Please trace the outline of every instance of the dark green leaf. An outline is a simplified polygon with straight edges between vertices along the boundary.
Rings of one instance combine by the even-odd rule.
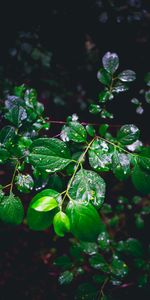
[[[113,99],[113,94],[110,93],[110,91],[103,91],[98,95],[98,99],[100,103],[105,103],[109,100]]]
[[[125,125],[121,127],[117,134],[117,137],[118,141],[124,145],[129,145],[136,141],[137,140],[138,140],[140,132],[138,128],[134,125],[132,124],[128,124],[130,125]]]
[[[109,125],[107,124],[102,124],[99,128],[99,133],[101,137],[105,137],[107,131],[109,127]]]
[[[88,282],[89,283],[86,283],[80,284],[78,288],[75,296],[75,300],[94,300],[96,297],[98,291],[97,290],[95,287],[95,286]]]
[[[73,122],[69,122],[68,125],[65,125],[62,130],[61,133],[61,137],[63,141],[70,141],[70,140],[78,143],[85,142],[87,137],[87,134],[85,129],[83,125],[82,125],[76,121],[71,121]]]
[[[62,170],[63,169],[72,161],[71,158],[69,150],[64,142],[59,140],[60,139],[52,138],[41,138],[34,141],[31,148],[31,153],[29,157],[29,159],[30,163],[38,169],[42,171],[46,171],[46,172],[50,173]]]
[[[18,225],[22,223],[24,215],[24,211],[23,206],[21,200],[17,197],[15,197],[12,193],[8,196],[4,196],[1,201],[0,204],[0,218],[3,222],[15,225]]]
[[[6,149],[0,148],[0,164],[5,163],[9,157],[9,154],[7,150]]]
[[[124,261],[123,261],[118,258],[119,257],[115,255],[113,258],[111,265],[111,271],[113,275],[120,278],[124,278],[128,273],[128,268]]]
[[[145,99],[148,104],[150,104],[150,90],[149,90],[145,92]]]
[[[15,128],[10,126],[6,126],[2,128],[0,132],[0,144],[5,145],[8,143],[12,143],[10,142],[14,139],[15,133]]]
[[[87,125],[86,128],[88,134],[92,137],[94,137],[95,133],[95,130],[93,126],[91,125]]]
[[[78,174],[76,174],[69,190],[69,194],[71,198],[77,201],[85,201],[88,203],[89,201],[98,208],[102,206],[104,200],[105,194],[105,190],[106,186],[104,180],[98,174],[93,171],[87,170],[80,168],[82,169],[76,173]]]
[[[103,256],[97,253],[98,254],[96,254],[91,257],[90,256],[89,262],[92,268],[93,267],[95,269],[102,270],[104,272],[109,273],[110,269],[109,270],[109,266]]]
[[[140,192],[145,195],[150,193],[150,173],[143,170],[137,165],[136,165],[133,170],[132,175],[132,181],[136,189]]]
[[[83,252],[84,252],[89,255],[92,255],[97,253],[98,251],[98,245],[96,243],[84,242],[80,242],[80,245],[83,250]]]
[[[14,126],[19,127],[22,125],[22,121],[23,121],[27,118],[27,114],[25,109],[21,106],[16,105],[11,108],[13,109],[9,109],[11,110],[5,114],[5,118],[11,122]]]
[[[65,270],[72,267],[72,263],[69,257],[65,255],[62,256],[58,257],[57,257],[54,262],[54,265],[62,269],[63,270]]]
[[[90,104],[90,105],[89,109],[90,113],[95,114],[99,114],[97,113],[101,112],[101,110],[102,110],[100,106],[95,104]]]
[[[110,73],[106,71],[106,70],[102,68],[102,69],[99,70],[97,74],[97,77],[100,82],[105,85],[109,86],[111,83],[111,77]]]
[[[98,243],[100,247],[101,250],[107,250],[105,251],[109,250],[110,244],[110,238],[107,232],[105,231],[103,232],[101,232],[98,237]]]
[[[142,169],[146,171],[150,171],[150,147],[143,147],[140,151],[138,157],[137,155],[137,160],[139,164],[139,165]]]
[[[58,280],[60,285],[66,285],[71,283],[73,279],[74,276],[72,272],[70,271],[63,271],[65,272],[61,273]]]

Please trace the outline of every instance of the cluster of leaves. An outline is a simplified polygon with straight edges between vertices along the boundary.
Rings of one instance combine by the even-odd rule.
[[[96,114],[100,113],[101,118],[108,118],[112,119],[114,117],[113,114],[106,110],[106,104],[115,97],[113,95],[123,92],[127,91],[129,88],[129,83],[134,81],[136,79],[136,75],[134,71],[130,70],[125,70],[118,74],[116,74],[116,72],[119,66],[119,58],[117,54],[113,53],[107,52],[102,59],[103,68],[101,68],[98,72],[97,77],[100,82],[101,83],[105,86],[104,90],[99,94],[98,98],[100,105],[92,104],[90,106],[90,112],[94,114]]]
[[[108,280],[117,284],[121,284],[121,279],[127,275],[128,271],[127,262],[122,253],[130,252],[131,247],[133,252],[139,252],[138,259],[142,254],[141,245],[134,239],[125,239],[119,242],[113,238],[111,231],[106,228],[119,226],[124,211],[133,208],[125,199],[115,207],[117,213],[113,214],[110,206],[104,203],[106,190],[107,174],[111,172],[116,181],[124,181],[128,179],[139,193],[146,196],[150,193],[150,146],[144,146],[140,140],[140,130],[133,124],[127,124],[120,127],[117,132],[112,135],[108,124],[102,124],[98,128],[90,124],[80,123],[76,114],[69,116],[57,137],[49,137],[43,130],[49,129],[50,122],[44,116],[44,106],[38,102],[35,89],[28,89],[24,85],[14,88],[14,95],[8,95],[1,109],[1,117],[3,126],[0,132],[0,163],[3,168],[9,168],[13,178],[6,184],[0,186],[0,220],[5,223],[16,225],[20,224],[24,221],[31,230],[42,230],[49,229],[52,224],[56,234],[61,237],[68,233],[72,234],[77,240],[74,248],[82,255],[76,255],[83,263],[82,252],[91,255],[88,260],[91,267],[101,272],[95,280],[105,286]],[[112,76],[119,66],[118,56],[108,52],[103,59],[104,68],[100,70],[98,76],[101,82],[110,79],[111,91],[107,83],[102,99],[108,99],[104,95],[115,93],[117,89],[122,90],[128,88],[124,82],[129,82],[135,79],[135,73],[129,70],[121,72],[116,79]],[[83,274],[81,265],[72,270],[72,262],[60,277],[60,283],[71,282],[75,274]],[[144,226],[143,215],[149,213],[149,208],[146,201],[146,206],[141,205],[135,212],[134,216],[136,227],[140,229]],[[24,206],[22,202],[23,198],[22,194],[30,193],[30,202],[27,209],[27,213],[24,218]],[[145,260],[141,267],[141,262],[137,263],[143,271],[147,279],[148,271]],[[140,201],[138,197],[134,198],[133,202],[136,206]],[[65,269],[64,259],[62,263]],[[85,286],[79,289],[85,290]],[[102,102],[104,105],[107,100]]]
[[[131,215],[135,217],[135,225],[140,231],[144,226],[144,218],[150,214],[150,208],[149,201],[138,196],[134,196],[130,201],[125,197],[119,196],[114,205],[104,204],[101,210],[101,217],[106,224],[95,242],[79,242],[73,239],[70,241],[71,243],[68,253],[58,257],[54,261],[54,266],[60,270],[61,270],[58,281],[60,285],[70,285],[74,279],[78,287],[74,299],[98,299],[110,299],[109,296],[113,299],[113,289],[124,287],[124,285],[128,286],[137,285],[139,288],[147,285],[150,277],[149,250],[145,250],[141,242],[135,238],[123,236],[123,233],[128,231],[128,223]],[[119,233],[121,233],[122,239],[118,239]]]

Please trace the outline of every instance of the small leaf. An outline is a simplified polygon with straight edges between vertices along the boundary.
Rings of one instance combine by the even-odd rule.
[[[91,258],[90,256],[89,262],[92,268],[93,267],[95,269],[102,270],[104,272],[109,273],[110,269],[109,271],[109,266],[102,255],[98,254],[93,255]]]
[[[76,295],[75,296],[75,300],[92,300],[96,299],[96,296],[98,292],[95,286],[93,285],[89,282],[85,283],[87,282],[80,284],[77,289]]]
[[[71,227],[71,231],[75,237],[82,241],[92,242],[96,241],[96,239],[99,233],[104,229],[104,225],[101,220],[96,210],[90,203],[78,202],[77,201],[73,203],[69,203],[66,210],[66,214],[68,215],[70,222]]]
[[[119,82],[116,82],[112,90],[112,92],[117,93],[117,94],[123,92],[128,91],[129,88],[127,84],[126,83],[122,83],[118,81]]]
[[[80,245],[83,250],[83,252],[89,255],[92,255],[97,253],[98,251],[98,245],[96,243],[84,242],[80,242]]]
[[[105,85],[109,86],[111,82],[111,75],[106,70],[102,68],[102,69],[99,70],[97,74],[97,77],[100,82]]]
[[[1,200],[0,205],[0,218],[3,222],[15,225],[18,225],[22,223],[24,215],[24,209],[21,200],[17,197],[15,197],[12,193],[8,196],[4,196]]]
[[[140,150],[138,157],[137,155],[137,160],[139,165],[141,168],[142,169],[146,171],[150,171],[150,147],[142,147]]]
[[[64,272],[60,274],[58,281],[59,281],[60,285],[66,285],[71,283],[73,279],[74,276],[72,272],[70,271],[64,271]]]
[[[58,202],[56,201],[58,198],[59,197],[59,193],[53,190],[49,189],[45,190],[43,190],[43,191],[39,193],[32,199],[31,208],[35,209],[37,211],[42,212],[46,212],[51,210],[57,207],[58,206]]]
[[[61,211],[57,213],[54,218],[53,223],[55,232],[58,236],[62,237],[65,235],[63,234],[70,231],[70,223],[69,219],[67,215]]]
[[[98,174],[93,171],[82,169],[76,173],[76,174],[69,190],[69,194],[73,200],[77,201],[81,201],[85,202],[86,200],[87,204],[89,201],[94,205],[99,208],[102,206],[104,200],[105,194],[105,190],[106,186],[104,180]]]
[[[90,105],[89,109],[90,113],[95,114],[99,114],[97,113],[101,112],[101,110],[102,110],[100,106],[95,104],[90,104]]]
[[[105,137],[107,131],[109,127],[109,125],[107,124],[102,124],[99,128],[99,133],[101,137]]]
[[[98,95],[98,99],[100,103],[105,103],[109,100],[113,99],[113,94],[109,93],[111,92],[109,91],[105,90],[107,91],[103,91]]]
[[[100,247],[101,250],[109,250],[110,244],[110,238],[107,232],[105,231],[103,232],[101,232],[98,237],[98,243]]]
[[[95,130],[93,126],[89,124],[87,126],[86,124],[86,129],[88,134],[92,137],[94,137],[95,133]]]
[[[89,162],[92,168],[97,171],[109,171],[111,167],[112,159],[112,150],[109,145],[109,144],[104,141],[100,140],[97,140],[92,143],[92,144],[89,151],[88,150],[89,158]]]
[[[25,175],[21,174],[18,174],[15,178],[15,182],[18,190],[23,193],[28,193],[33,189],[34,183],[34,182],[32,178],[29,174]]]
[[[112,74],[118,69],[119,65],[119,59],[117,54],[116,53],[112,53],[108,52],[103,56],[102,60],[103,66],[105,70],[111,74]]]
[[[130,70],[125,70],[119,74],[118,77],[121,81],[126,82],[131,82],[135,80],[136,78],[136,73],[134,71]]]
[[[31,146],[31,152],[29,158],[30,163],[39,170],[46,172],[51,173],[62,170],[63,169],[72,161],[70,153],[68,148],[64,142],[58,139],[54,138],[40,138],[36,140],[35,140]]]
[[[111,270],[113,275],[120,278],[124,278],[128,273],[128,268],[124,261],[123,261],[118,258],[119,257],[115,255],[113,258],[111,266]]]
[[[137,140],[138,140],[140,132],[138,128],[135,125],[131,124],[129,125],[125,125],[121,127],[117,134],[117,137],[118,141],[124,145],[129,145],[133,143]]]
[[[73,122],[69,122],[68,125],[65,125],[62,130],[61,133],[61,137],[63,141],[71,141],[69,140],[79,143],[81,143],[86,141],[87,135],[86,131],[83,125],[82,125],[76,121],[71,121]]]

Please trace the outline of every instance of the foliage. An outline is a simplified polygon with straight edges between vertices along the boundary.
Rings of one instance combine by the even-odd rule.
[[[139,273],[137,281],[139,286],[148,282],[149,268],[147,261],[148,253],[144,257],[143,247],[137,239],[131,236],[123,236],[122,240],[118,239],[118,231],[127,226],[128,222],[127,212],[133,212],[135,225],[140,231],[144,226],[144,215],[149,214],[148,194],[150,193],[150,146],[144,146],[140,139],[140,130],[135,124],[125,124],[112,134],[109,124],[94,125],[80,122],[76,114],[68,117],[60,132],[57,136],[50,137],[46,132],[50,126],[50,120],[44,116],[44,107],[37,99],[36,91],[23,85],[15,87],[13,95],[8,95],[1,108],[2,124],[5,123],[0,132],[0,163],[2,168],[10,168],[11,180],[7,184],[0,187],[0,220],[5,223],[17,225],[23,222],[32,230],[42,230],[49,229],[52,224],[57,235],[61,237],[69,233],[74,236],[71,256],[75,257],[73,264],[69,257],[56,259],[55,265],[62,266],[63,270],[59,278],[59,284],[70,284],[75,276],[84,274],[86,264],[84,259],[88,259],[90,270],[96,270],[91,279],[97,284],[91,287],[85,283],[79,288],[75,299],[82,299],[83,292],[89,300],[97,291],[97,285],[101,285],[100,296],[104,298],[103,290],[108,283],[117,286],[123,284],[130,272],[130,263],[127,258],[131,255],[134,267]],[[98,73],[98,79],[106,87],[99,95],[100,106],[93,103],[89,110],[93,113],[99,113],[102,118],[112,118],[111,113],[106,110],[106,104],[116,93],[126,91],[129,83],[136,79],[135,71],[126,70],[116,75],[119,64],[119,59],[116,53],[107,52],[102,59],[103,67]],[[104,201],[109,186],[107,183],[109,178],[115,182],[128,185],[129,184],[138,191],[141,197],[133,197],[131,204],[125,197],[119,197],[117,205],[113,206]],[[30,200],[24,219],[23,197],[28,192]]]

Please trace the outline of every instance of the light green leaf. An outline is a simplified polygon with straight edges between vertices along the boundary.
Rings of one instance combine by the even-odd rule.
[[[98,207],[98,208],[102,206],[104,199],[105,195],[105,191],[106,185],[102,177],[101,177],[96,173],[93,171],[83,169],[79,170],[75,176],[73,181],[69,190],[69,194],[73,200],[78,201],[82,201],[91,202],[94,206]]]
[[[55,232],[58,236],[63,237],[65,233],[70,231],[70,223],[69,219],[67,215],[61,211],[57,213],[54,218],[53,223]]]
[[[35,209],[37,211],[42,212],[46,212],[51,210],[57,207],[58,205],[58,201],[57,203],[59,196],[60,198],[59,193],[54,190],[50,189],[46,189],[34,196],[33,200],[32,198],[31,208]]]
[[[30,163],[38,169],[42,171],[45,171],[49,173],[59,171],[65,168],[72,160],[71,161],[71,156],[69,150],[64,142],[59,140],[60,139],[52,138],[41,138],[34,141],[31,147],[31,152],[29,158]]]

